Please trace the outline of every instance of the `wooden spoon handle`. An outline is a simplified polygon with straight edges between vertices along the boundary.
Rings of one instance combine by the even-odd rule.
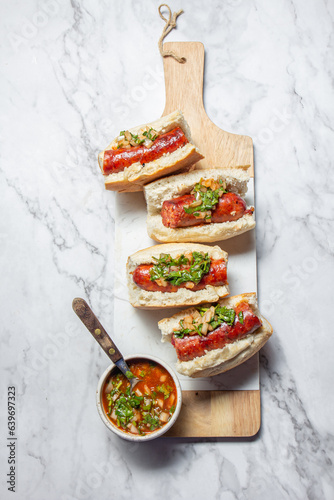
[[[97,318],[86,302],[86,301],[81,298],[75,298],[72,303],[72,307],[74,311],[86,327],[90,332],[94,338],[100,345],[110,359],[115,363],[123,357],[122,355]]]

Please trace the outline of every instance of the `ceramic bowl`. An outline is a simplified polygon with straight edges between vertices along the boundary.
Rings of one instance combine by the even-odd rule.
[[[180,383],[176,374],[172,368],[167,363],[155,356],[149,355],[136,354],[124,358],[128,362],[137,359],[141,359],[155,362],[165,368],[169,372],[173,379],[177,390],[177,400],[172,418],[162,427],[145,435],[130,434],[122,430],[112,423],[112,422],[108,417],[105,412],[102,401],[102,390],[106,381],[113,371],[118,371],[117,367],[114,365],[109,366],[102,375],[97,386],[96,397],[96,401],[98,412],[102,420],[106,427],[118,436],[129,441],[143,442],[155,439],[166,433],[175,423],[180,413],[182,402],[182,393]]]

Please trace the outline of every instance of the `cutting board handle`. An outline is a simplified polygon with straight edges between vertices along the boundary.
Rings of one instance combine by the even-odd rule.
[[[177,110],[182,111],[190,128],[192,140],[204,156],[204,159],[196,163],[196,169],[222,167],[249,166],[249,174],[254,177],[253,160],[253,148],[252,139],[248,136],[234,134],[224,131],[212,122],[205,111],[203,101],[204,65],[204,58],[205,54],[203,44],[199,42],[168,42],[163,45],[165,50],[171,50],[181,57],[186,57],[186,62],[182,64],[171,57],[163,58],[166,95],[166,102],[163,116]],[[216,105],[222,107],[223,102],[217,102]]]
[[[164,66],[166,97],[166,103],[163,115],[166,115],[178,109],[182,110],[186,116],[192,113],[195,108],[200,115],[206,115],[203,103],[203,88],[204,66],[204,47],[202,43],[198,42],[168,42],[163,45],[164,50],[176,52],[180,56],[187,58],[184,64],[177,62],[173,57],[165,57],[163,60]]]

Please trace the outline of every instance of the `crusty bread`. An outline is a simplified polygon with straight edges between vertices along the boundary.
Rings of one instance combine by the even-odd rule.
[[[259,317],[262,322],[262,326],[253,333],[248,335],[243,338],[221,348],[208,351],[205,355],[197,357],[190,361],[177,361],[176,368],[179,373],[194,378],[212,376],[229,370],[237,366],[245,361],[255,354],[267,341],[271,335],[273,330],[270,324],[259,312],[255,293],[246,293],[219,300],[219,304],[228,307],[233,307],[243,301],[247,301],[255,314]],[[188,315],[194,313],[194,308],[190,308],[177,313],[169,318],[162,319],[158,324],[160,330],[162,335],[162,342],[166,342],[170,341],[173,331],[179,329],[179,321]]]
[[[229,291],[228,285],[216,287],[209,285],[204,289],[194,292],[186,288],[181,288],[176,292],[172,293],[146,291],[138,287],[134,282],[132,278],[132,274],[138,265],[154,263],[153,256],[159,258],[160,254],[169,254],[174,258],[186,252],[192,252],[194,251],[208,253],[211,258],[216,260],[223,259],[227,262],[228,258],[227,253],[217,246],[210,246],[199,244],[191,244],[187,243],[183,244],[174,243],[157,245],[138,251],[129,257],[127,263],[127,277],[130,303],[136,308],[151,309],[178,307],[194,305],[209,302],[217,301],[222,297],[228,295]]]
[[[142,191],[145,184],[172,173],[183,171],[191,169],[194,164],[203,158],[199,151],[191,142],[191,136],[189,128],[181,111],[176,111],[153,122],[135,127],[129,130],[132,134],[137,134],[145,130],[147,126],[151,127],[160,134],[166,133],[176,127],[180,127],[183,131],[189,141],[186,145],[171,153],[164,154],[162,157],[143,165],[139,162],[134,163],[120,172],[104,176],[105,184],[105,189],[122,192],[127,192]],[[115,147],[116,143],[116,138],[98,156],[99,165],[103,174],[103,166],[104,152]]]
[[[201,178],[206,179],[225,179],[227,190],[238,194],[243,198],[247,191],[247,184],[249,176],[246,170],[249,167],[237,167],[235,168],[219,168],[199,170],[167,177],[148,184],[144,187],[144,194],[146,199],[148,212],[147,221],[147,227],[148,235],[153,239],[160,242],[189,242],[193,241],[202,242],[213,242],[227,239],[245,232],[254,228],[255,224],[254,215],[247,214],[235,221],[220,223],[213,223],[196,226],[177,228],[173,229],[164,226],[162,222],[161,211],[163,202],[183,195],[189,193],[195,185]]]

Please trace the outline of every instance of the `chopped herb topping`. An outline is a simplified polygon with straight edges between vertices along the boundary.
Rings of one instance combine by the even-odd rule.
[[[144,131],[142,135],[146,136],[149,140],[153,141],[158,138],[158,134],[153,128],[149,128],[149,130],[148,131]]]
[[[210,331],[213,331],[223,323],[227,323],[231,327],[234,323],[236,315],[235,310],[218,304],[219,305],[215,305],[213,317],[208,321],[208,325],[210,325]],[[183,339],[185,335],[192,333],[193,335],[194,332],[201,336],[202,336],[203,323],[197,324],[194,318],[193,323],[193,327],[192,329],[184,327],[184,320],[180,320],[179,324],[180,328],[173,332],[175,337]],[[208,307],[198,307],[197,310],[203,318],[204,314],[210,309]],[[244,320],[242,311],[238,315],[239,322],[243,324]]]
[[[204,276],[209,272],[210,268],[211,260],[207,252],[204,256],[201,252],[192,252],[191,258],[189,259],[183,255],[176,259],[174,259],[168,254],[160,254],[160,259],[153,257],[157,262],[150,271],[150,277],[151,281],[155,281],[159,279],[162,279],[169,282],[173,285],[179,286],[181,284],[189,281],[198,284]],[[178,270],[170,270],[171,267],[178,267]],[[186,265],[186,269],[182,267]]]
[[[153,416],[149,413],[145,415],[144,414],[143,420],[145,423],[150,424],[150,430],[154,430],[156,428],[160,426],[159,416]]]
[[[162,386],[157,386],[157,391],[160,392],[164,394],[164,399],[168,399],[173,389],[173,388],[164,384],[160,385]]]
[[[174,336],[181,339],[185,336],[183,335],[189,334],[192,330],[188,328],[184,328],[184,320],[180,320],[179,325],[180,323],[180,329],[176,331],[174,331]]]
[[[234,309],[230,309],[224,306],[219,306],[218,304],[215,309],[215,313],[218,317],[217,321],[220,325],[223,321],[224,322],[231,326],[233,325],[235,317],[235,313]]]
[[[129,422],[133,419],[134,415],[133,408],[138,408],[143,398],[142,396],[138,396],[130,393],[130,387],[128,387],[125,393],[121,394],[115,403],[114,407],[117,418],[117,422],[119,426],[126,427]]]
[[[183,323],[185,322],[182,320],[179,322],[181,329],[177,331],[174,331],[174,335],[179,338],[183,338],[185,334],[189,334],[191,332],[195,332],[200,336],[202,336],[202,333],[203,323],[197,324],[196,325],[194,320],[193,323],[193,329],[188,328],[184,328]]]
[[[118,140],[119,144],[117,144],[117,149],[125,147],[134,147],[139,146],[145,143],[145,145],[149,147],[158,137],[159,135],[152,127],[142,132],[135,134],[127,130],[120,131]]]
[[[227,193],[223,183],[222,178],[218,181],[220,185],[217,189],[213,189],[203,184],[203,178],[201,181],[195,185],[192,191],[192,194],[196,194],[196,203],[195,207],[191,205],[187,207],[184,207],[184,211],[189,214],[193,214],[195,217],[199,217],[201,212],[209,212],[215,209],[216,205],[217,205],[222,194]],[[212,215],[207,215],[206,218],[210,219]],[[200,205],[196,204],[201,201]],[[215,184],[217,185],[217,181]]]

